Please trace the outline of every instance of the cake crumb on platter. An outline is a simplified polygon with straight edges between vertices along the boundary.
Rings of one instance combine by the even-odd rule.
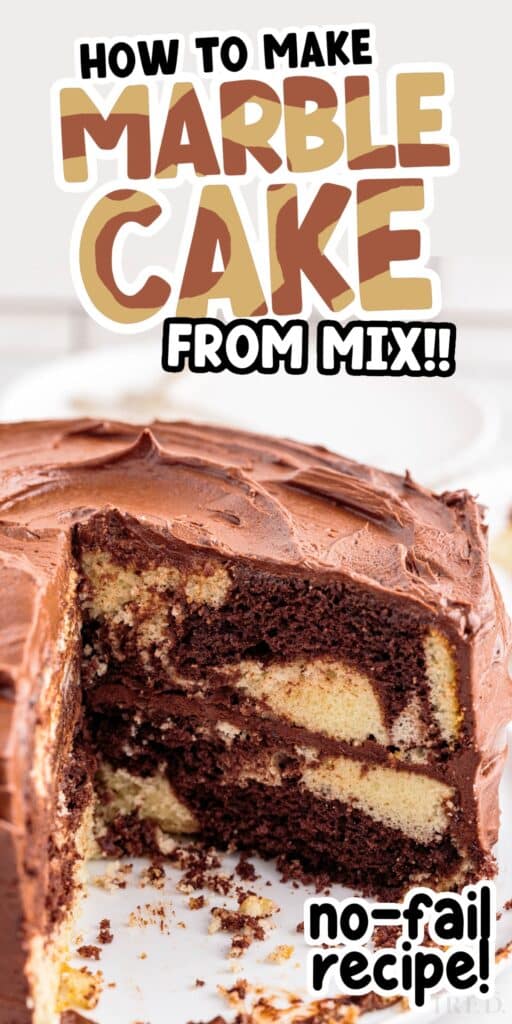
[[[101,875],[97,876],[92,879],[92,884],[99,888],[109,891],[116,889],[125,889],[127,885],[127,879],[133,869],[133,865],[130,863],[124,864],[119,861],[114,861],[107,866],[106,871]]]
[[[512,940],[511,940],[496,951],[495,958],[497,964],[509,958],[512,952]]]
[[[246,854],[242,853],[238,862],[235,868],[235,873],[244,881],[256,881],[260,876],[257,875],[255,868],[251,861],[248,858]]]
[[[114,936],[111,930],[111,924],[109,918],[103,918],[100,922],[98,933],[98,941],[103,945],[111,944],[113,942]]]
[[[153,860],[148,867],[143,869],[140,876],[140,884],[142,888],[149,886],[161,891],[164,888],[166,879],[165,870],[161,863],[154,861]]]
[[[101,950],[98,946],[94,945],[82,945],[77,948],[77,955],[85,959],[90,959],[98,961],[101,956]]]
[[[128,923],[130,927],[145,928],[156,925],[160,930],[162,934],[170,934],[170,931],[167,914],[169,909],[163,903],[157,904],[146,903],[144,906],[138,904],[135,910],[131,912],[128,919]]]
[[[189,909],[194,910],[198,910],[203,908],[208,904],[204,895],[201,895],[196,897],[191,896],[188,901],[188,905]]]
[[[239,979],[230,989],[218,985],[218,992],[236,1013],[234,1024],[297,1024],[353,1024],[364,1014],[399,1004],[401,1009],[408,1009],[407,1002],[400,997],[385,997],[372,993],[356,996],[345,995],[310,1001],[285,989],[267,989],[261,986],[254,986],[244,979]],[[228,1023],[224,1017],[217,1017],[206,1024]]]
[[[93,973],[86,967],[77,968],[65,963],[61,969],[61,973],[57,1003],[57,1013],[76,1007],[79,1009],[90,1010],[95,1008],[99,1000],[103,986],[103,975],[101,971]]]
[[[224,896],[229,895],[233,887],[233,876],[221,870],[222,863],[217,851],[192,841],[189,845],[175,845],[172,851],[168,856],[169,862],[182,871],[182,876],[176,885],[176,889],[181,893],[187,895],[197,890],[206,889]]]
[[[240,905],[240,912],[245,915],[256,918],[265,918],[271,916],[277,912],[279,908],[275,902],[270,898],[253,895],[249,895],[244,899]]]
[[[220,930],[233,933],[244,934],[254,939],[261,941],[266,937],[266,932],[259,919],[255,916],[244,913],[240,910],[231,910],[225,907],[216,906],[212,909],[209,929],[209,933],[212,934]]]
[[[246,934],[235,934],[232,939],[230,950],[228,954],[229,959],[240,959],[251,945],[252,939]]]
[[[289,960],[293,954],[294,950],[294,945],[281,944],[269,953],[266,959],[269,962],[279,964],[283,963]]]
[[[216,933],[221,930],[222,925],[221,924],[221,920],[219,915],[213,915],[213,913],[208,926],[208,934],[212,935]]]

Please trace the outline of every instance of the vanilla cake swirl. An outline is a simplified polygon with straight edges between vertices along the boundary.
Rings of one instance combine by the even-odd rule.
[[[382,473],[320,448],[200,425],[155,423],[148,428],[119,423],[84,420],[0,426],[0,954],[8,982],[0,990],[0,1024],[52,1024],[59,1019],[58,973],[84,861],[92,852],[116,855],[163,851],[174,833],[192,834],[209,843],[277,857],[284,872],[313,874],[387,899],[414,883],[454,889],[495,871],[492,849],[498,832],[498,788],[512,699],[507,667],[511,631],[488,562],[482,511],[466,491],[436,495],[404,477]]]

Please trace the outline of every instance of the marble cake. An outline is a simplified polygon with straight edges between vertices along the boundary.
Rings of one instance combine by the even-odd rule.
[[[384,474],[318,448],[204,426],[156,423],[148,428],[86,420],[0,426],[0,958],[5,979],[0,989],[0,1024],[51,1024],[57,1020],[59,975],[87,856],[165,850],[171,835],[185,832],[209,843],[278,857],[287,872],[320,875],[382,898],[394,897],[416,882],[451,889],[492,873],[499,817],[497,791],[504,755],[504,727],[512,713],[508,673],[509,625],[489,567],[481,511],[467,492],[432,494],[406,477]]]

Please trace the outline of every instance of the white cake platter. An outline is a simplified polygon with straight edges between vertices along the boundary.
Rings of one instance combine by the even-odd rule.
[[[145,422],[155,418],[168,419],[186,418],[229,425],[326,445],[357,459],[397,473],[409,469],[417,479],[426,484],[441,484],[448,478],[482,463],[495,441],[499,427],[497,403],[486,396],[483,388],[459,383],[457,379],[371,378],[341,376],[321,377],[315,370],[293,378],[282,372],[270,377],[256,374],[241,376],[225,371],[215,375],[165,374],[160,367],[160,343],[154,339],[131,341],[123,339],[108,347],[96,348],[42,365],[23,374],[0,395],[0,417],[1,421],[86,416],[95,416]]]

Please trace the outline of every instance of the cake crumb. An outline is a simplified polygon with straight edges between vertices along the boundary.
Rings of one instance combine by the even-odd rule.
[[[294,951],[293,945],[281,944],[276,946],[274,950],[269,953],[266,959],[269,962],[280,964],[290,959]]]
[[[356,1024],[359,1018],[360,1014],[359,1010],[354,1004],[350,1004],[347,1008],[344,1014],[343,1019],[343,1024]]]
[[[246,854],[242,853],[235,869],[236,874],[245,881],[255,881],[260,877],[257,874],[253,864],[248,859]]]
[[[170,932],[167,920],[167,907],[163,904],[152,904],[148,903],[143,906],[137,905],[136,909],[129,914],[128,923],[130,927],[134,927],[145,928],[151,925],[157,925],[162,934],[169,934]]]
[[[499,963],[508,958],[512,952],[512,939],[510,942],[499,948],[496,952],[495,957],[496,963]]]
[[[210,848],[206,849],[196,843],[188,846],[175,846],[169,857],[170,861],[183,872],[182,877],[176,887],[178,891],[187,895],[198,889],[208,889],[220,895],[228,895],[232,888],[233,877],[219,870],[221,866],[221,862],[216,851]]]
[[[205,983],[204,979],[196,978],[195,983],[195,987],[197,988],[204,987]]]
[[[93,884],[98,887],[108,891],[118,888],[125,889],[127,885],[127,878],[133,870],[133,864],[122,864],[118,861],[113,861],[107,868],[105,873],[93,879]]]
[[[105,918],[100,921],[98,936],[98,940],[102,945],[106,945],[112,943],[114,937],[111,928],[110,919]]]
[[[206,900],[203,894],[197,897],[191,896],[188,901],[188,905],[191,910],[197,910],[201,909],[206,906]]]
[[[277,905],[271,898],[249,895],[244,899],[240,905],[240,913],[253,918],[263,918],[270,917],[280,909]]]
[[[372,993],[356,996],[343,995],[338,997],[330,997],[309,1002],[303,999],[295,993],[281,989],[274,990],[251,985],[244,979],[240,979],[230,988],[218,987],[219,993],[237,1013],[235,1020],[238,1024],[260,1024],[271,1021],[275,1024],[291,1024],[292,1021],[304,1024],[355,1024],[362,1015],[398,1004],[402,1007],[402,997],[385,997]],[[225,1023],[224,1018],[219,1018]]]
[[[266,937],[266,932],[259,919],[236,910],[231,910],[225,907],[216,906],[212,909],[209,930],[210,935],[220,930],[227,932],[246,935],[261,941]]]
[[[85,959],[90,959],[98,961],[101,956],[101,950],[98,946],[92,945],[82,945],[77,948],[77,954],[81,957]]]
[[[57,1012],[62,1012],[73,1007],[86,1010],[90,1010],[95,1008],[99,1000],[103,985],[103,977],[102,972],[92,973],[87,967],[77,968],[65,964],[62,966],[57,1001]]]
[[[243,1003],[249,993],[250,987],[248,981],[243,978],[239,978],[231,988],[227,989],[221,985],[217,986],[219,992],[233,1008],[237,1008],[243,1005]]]
[[[212,913],[212,915],[208,927],[208,934],[212,935],[220,931],[222,926],[220,916]]]
[[[176,890],[181,893],[187,895],[193,892],[193,887],[191,883],[183,880],[179,880],[176,885]]]
[[[207,1022],[201,1022],[189,1021],[188,1024],[228,1024],[225,1018],[220,1015],[216,1015],[215,1017],[211,1019]]]
[[[164,888],[166,879],[165,870],[161,863],[154,861],[140,873],[140,883],[142,888],[149,886],[161,891]]]
[[[402,934],[401,926],[397,925],[383,925],[375,927],[373,935],[373,941],[376,948],[395,948]],[[428,940],[428,933],[424,938]]]
[[[252,941],[248,934],[239,933],[233,936],[229,953],[228,954],[229,959],[240,959],[250,946]]]

